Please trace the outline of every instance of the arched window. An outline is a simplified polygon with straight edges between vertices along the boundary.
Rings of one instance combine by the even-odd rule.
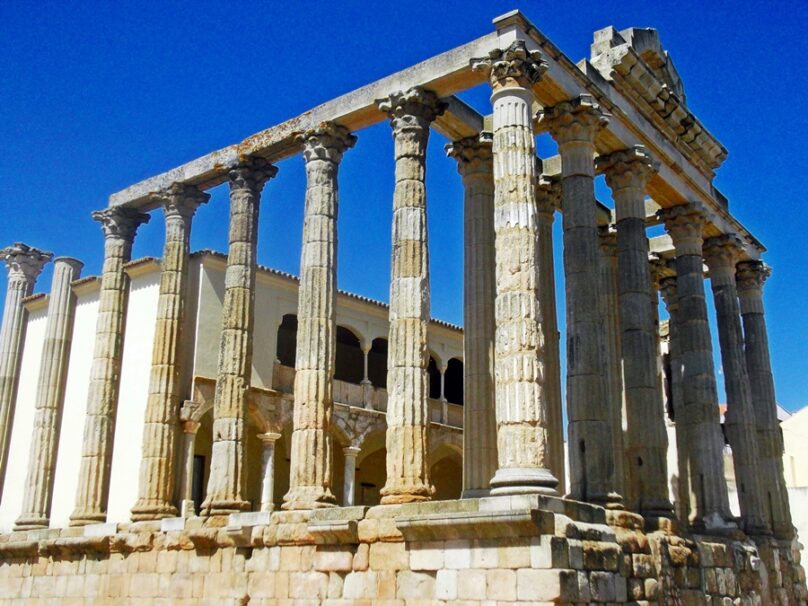
[[[377,338],[372,341],[372,346],[368,355],[368,376],[373,386],[377,388],[386,389],[388,344],[387,340],[383,338]]]
[[[297,325],[297,317],[293,314],[288,314],[283,316],[282,321],[278,329],[277,340],[276,357],[283,366],[295,367],[296,349]]]
[[[439,399],[441,394],[440,384],[441,380],[440,373],[437,363],[434,357],[430,356],[427,370],[429,379],[429,398],[434,399]]]
[[[337,329],[336,342],[335,379],[356,384],[360,384],[363,378],[364,372],[364,356],[360,346],[360,340],[352,331],[339,325]]]
[[[451,358],[448,362],[445,378],[444,393],[448,402],[456,404],[463,405],[464,401],[463,382],[463,362],[456,358]]]

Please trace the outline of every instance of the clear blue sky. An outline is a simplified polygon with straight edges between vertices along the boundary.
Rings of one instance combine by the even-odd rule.
[[[778,400],[791,411],[808,404],[808,350],[805,197],[808,186],[808,114],[803,97],[808,81],[802,63],[808,54],[808,4],[804,1],[752,2],[580,2],[572,3],[468,1],[424,2],[414,8],[391,2],[196,2],[192,3],[26,2],[0,2],[0,200],[3,210],[0,245],[19,240],[86,262],[85,276],[99,272],[102,255],[102,234],[88,212],[106,206],[108,194],[287,119],[329,99],[491,31],[491,18],[513,8],[519,8],[574,61],[588,56],[593,31],[609,25],[657,27],[683,78],[690,108],[731,152],[715,183],[729,197],[732,211],[770,249],[765,258],[776,269],[765,291]],[[339,281],[342,288],[387,300],[393,159],[389,125],[381,124],[360,133],[357,147],[345,155],[341,183]],[[453,162],[443,157],[443,139],[435,133],[430,142],[428,171],[433,315],[455,322],[462,321],[462,193]],[[297,273],[304,185],[302,159],[282,161],[279,176],[267,186],[262,208],[259,262]],[[217,188],[209,205],[196,215],[192,247],[226,250],[227,201],[225,188]],[[157,213],[136,240],[135,255],[160,255],[163,235],[162,217]],[[488,93],[479,89],[466,97],[482,110]],[[40,279],[37,290],[49,289],[49,270]]]

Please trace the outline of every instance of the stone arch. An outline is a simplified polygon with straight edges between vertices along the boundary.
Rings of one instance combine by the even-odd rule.
[[[427,368],[428,378],[428,397],[432,399],[439,399],[441,394],[441,387],[440,358],[430,350],[429,352],[429,359]]]
[[[387,375],[388,340],[382,336],[372,339],[371,348],[368,355],[368,375],[372,385],[377,388],[386,389]]]
[[[440,500],[459,499],[462,491],[462,436],[457,432],[445,432],[438,441],[430,450],[430,479],[435,489],[434,500]]]
[[[386,482],[386,450],[385,437],[386,429],[378,428],[364,435],[359,443],[361,449],[356,461],[355,498],[355,505],[375,505],[379,503],[380,497],[379,492]]]
[[[463,361],[455,357],[451,357],[448,362],[444,378],[445,384],[445,396],[448,402],[460,405],[464,404],[464,383],[463,379],[464,371]]]
[[[360,384],[364,376],[364,355],[362,350],[363,340],[360,333],[345,325],[338,325],[336,332],[336,346],[334,379],[355,384]]]
[[[297,316],[294,314],[284,314],[282,318],[277,330],[276,353],[276,357],[280,364],[293,368],[295,366],[296,350],[297,328]]]

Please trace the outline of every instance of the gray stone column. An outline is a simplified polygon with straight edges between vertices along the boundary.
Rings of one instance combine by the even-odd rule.
[[[98,306],[95,346],[91,368],[80,469],[75,508],[70,517],[70,525],[75,526],[105,522],[106,515],[119,391],[127,307],[130,281],[123,267],[130,260],[133,241],[138,227],[149,220],[150,216],[128,207],[114,207],[92,213],[93,218],[101,223],[105,238],[104,257]]]
[[[225,283],[216,388],[214,398],[213,444],[207,494],[202,510],[204,515],[217,515],[249,510],[252,506],[245,498],[245,440],[247,399],[251,378],[253,341],[255,284],[257,268],[256,258],[258,221],[261,192],[266,182],[277,173],[277,169],[261,158],[245,157],[229,171],[230,205],[229,247]]]
[[[356,138],[343,127],[330,122],[302,135],[307,181],[298,302],[293,421],[293,432],[291,438],[290,487],[284,498],[283,509],[313,509],[337,504],[331,489],[332,442],[330,430],[333,407],[333,381],[336,345],[336,291],[338,188],[338,168],[344,151],[355,144]]]
[[[353,506],[355,503],[355,483],[356,461],[357,457],[361,450],[358,447],[350,446],[343,448],[345,463],[344,462],[343,506]]]
[[[558,329],[553,240],[553,226],[555,211],[561,207],[561,189],[559,180],[555,178],[549,179],[542,176],[536,179],[537,223],[537,280],[539,291],[539,310],[542,321],[542,332],[545,342],[545,392],[548,423],[549,459],[548,465],[551,472],[558,480],[558,492],[562,494],[566,491],[566,457],[564,448],[563,407],[561,385],[560,350],[560,334]]]
[[[624,414],[623,367],[620,334],[618,291],[617,234],[613,225],[599,226],[601,261],[600,267],[601,275],[601,286],[605,302],[604,314],[606,327],[606,341],[604,350],[607,367],[608,385],[608,405],[611,427],[612,446],[614,453],[614,490],[619,494],[624,494],[627,486],[626,475],[623,419]]]
[[[0,258],[6,263],[8,270],[7,290],[0,334],[0,494],[2,494],[16,402],[20,367],[27,324],[27,312],[23,305],[23,299],[31,294],[36,280],[45,264],[52,258],[52,254],[22,243],[17,243],[0,250]]]
[[[738,237],[723,235],[709,238],[704,243],[704,256],[707,263],[716,311],[727,404],[725,419],[725,428],[732,451],[742,522],[745,532],[756,535],[770,532],[764,519],[763,498],[759,475],[756,422],[752,402],[751,388],[744,353],[744,344],[735,275],[737,263],[742,253],[742,244]]]
[[[653,289],[648,260],[649,246],[645,228],[645,191],[647,182],[657,169],[644,146],[636,146],[598,159],[598,170],[605,173],[607,184],[612,190],[616,214],[619,311],[627,428],[625,440],[628,488],[626,496],[631,508],[644,515],[671,516],[673,508],[668,496],[667,457],[667,436],[662,405],[661,385],[659,381],[656,294]]]
[[[474,498],[487,495],[490,491],[490,481],[497,469],[496,422],[494,383],[494,340],[495,324],[494,309],[496,293],[495,278],[494,221],[494,189],[492,143],[492,133],[484,132],[478,136],[463,139],[447,146],[447,153],[457,161],[464,188],[464,371],[463,498]]]
[[[15,524],[15,530],[23,530],[48,527],[53,494],[55,470],[68,369],[68,362],[72,338],[76,299],[71,287],[71,282],[79,278],[83,263],[73,258],[59,257],[54,260],[52,285],[49,296],[47,318],[37,388],[33,434],[31,440],[29,461],[21,514]]]
[[[676,253],[678,308],[676,327],[680,345],[682,397],[682,414],[677,420],[677,429],[684,424],[687,446],[691,489],[694,495],[690,519],[693,526],[698,530],[720,529],[731,525],[726,482],[723,467],[723,437],[720,425],[710,331],[705,300],[702,250],[705,215],[699,204],[694,202],[663,209],[659,214],[672,238]]]
[[[261,501],[260,510],[263,512],[272,512],[274,508],[274,486],[275,454],[275,444],[281,437],[281,433],[269,432],[260,434],[258,436],[262,443],[262,463],[261,476],[262,480],[261,489]]]
[[[182,444],[183,453],[181,461],[180,493],[180,515],[183,517],[192,517],[196,515],[195,504],[193,498],[193,481],[194,461],[195,441],[197,432],[200,426],[199,422],[191,420],[181,421],[182,437],[183,435]]]
[[[380,109],[389,115],[393,131],[395,151],[395,179],[393,220],[390,304],[390,321],[387,388],[388,392],[386,447],[387,480],[381,491],[381,503],[388,504],[428,500],[434,492],[429,480],[427,436],[429,423],[427,330],[430,317],[430,303],[425,184],[426,152],[430,123],[445,110],[445,104],[432,92],[416,87],[404,92],[396,92],[378,103]]]
[[[532,88],[547,68],[539,52],[527,50],[523,41],[515,41],[507,50],[493,50],[487,58],[472,60],[472,67],[487,72],[493,92],[494,229],[495,233],[496,285],[495,315],[496,321],[495,383],[497,430],[498,468],[490,483],[494,494],[539,493],[556,494],[558,483],[549,468],[551,457],[545,376],[545,341],[539,300],[537,235],[536,168],[532,107],[535,100]]]
[[[777,408],[762,295],[763,284],[770,274],[770,268],[760,261],[744,261],[737,265],[736,280],[743,323],[745,360],[750,382],[753,407],[755,415],[759,461],[759,477],[763,493],[766,519],[778,539],[791,540],[795,534],[783,469],[783,440],[777,416]]]
[[[600,288],[600,261],[594,189],[595,156],[595,139],[599,131],[607,122],[607,116],[589,95],[583,95],[540,112],[541,125],[556,139],[562,162],[562,196],[567,327],[567,396],[571,497],[613,508],[622,507],[622,498],[616,490],[611,414],[609,410],[607,370],[605,356],[606,331],[604,295]]]
[[[164,209],[166,229],[148,398],[146,407],[139,484],[139,498],[132,510],[132,521],[151,520],[176,516],[177,509],[172,501],[175,487],[175,454],[178,434],[178,413],[182,399],[181,370],[181,353],[187,291],[191,224],[193,216],[199,205],[208,201],[209,195],[192,186],[174,184],[158,197]]]

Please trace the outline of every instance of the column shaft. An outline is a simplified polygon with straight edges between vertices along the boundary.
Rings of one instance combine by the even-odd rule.
[[[261,489],[261,503],[260,508],[262,512],[271,512],[274,508],[274,480],[275,458],[275,444],[282,434],[270,432],[261,434],[258,436],[262,441],[263,448],[262,453],[262,463],[261,476],[262,480]]]
[[[181,474],[179,488],[179,499],[181,504],[180,513],[181,517],[192,517],[196,515],[196,505],[193,499],[193,484],[194,456],[196,433],[201,423],[189,420],[182,422],[183,439],[182,443],[183,455],[181,461]]]
[[[343,497],[343,506],[353,506],[355,503],[355,483],[356,461],[357,457],[360,452],[359,447],[349,447],[343,448],[344,457],[345,461],[344,470]]]

